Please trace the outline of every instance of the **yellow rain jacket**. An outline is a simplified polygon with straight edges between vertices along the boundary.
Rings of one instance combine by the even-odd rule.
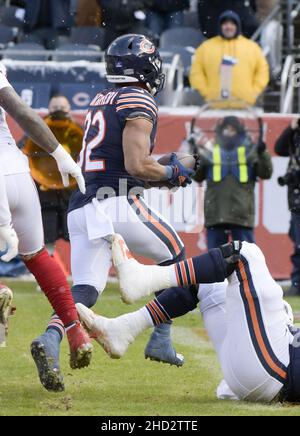
[[[228,40],[220,36],[209,39],[205,42],[197,49],[190,74],[190,82],[192,87],[198,90],[201,95],[208,101],[217,100],[221,98],[221,83],[220,72],[222,60],[226,55],[237,59],[237,64],[233,66],[232,87],[232,99],[237,99],[245,101],[249,105],[254,105],[258,97],[265,89],[270,79],[268,63],[261,49],[257,43],[240,35],[236,39]],[[225,101],[213,105],[214,107],[225,108],[242,107],[236,102]]]

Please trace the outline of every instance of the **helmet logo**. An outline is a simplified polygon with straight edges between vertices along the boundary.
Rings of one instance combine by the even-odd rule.
[[[145,53],[149,54],[153,54],[154,53],[156,49],[154,44],[150,41],[146,39],[143,39],[140,44],[140,50]]]

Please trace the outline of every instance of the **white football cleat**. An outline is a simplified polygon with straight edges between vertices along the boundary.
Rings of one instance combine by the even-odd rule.
[[[111,237],[112,249],[112,259],[117,272],[122,300],[127,304],[132,304],[140,299],[148,296],[155,292],[168,288],[172,286],[169,270],[167,267],[153,266],[149,266],[141,264],[136,260],[133,257],[122,236],[116,234]]]
[[[6,338],[8,334],[8,323],[9,317],[11,313],[12,307],[13,293],[10,288],[7,287],[3,285],[0,285],[0,348],[2,348],[6,347]]]
[[[76,306],[81,322],[88,331],[91,337],[99,343],[110,357],[114,359],[120,359],[126,352],[129,346],[135,339],[138,333],[132,326],[126,314],[114,319],[110,319],[97,315],[90,309],[80,303],[79,302]]]

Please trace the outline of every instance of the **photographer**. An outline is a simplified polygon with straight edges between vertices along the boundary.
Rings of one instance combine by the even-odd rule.
[[[284,130],[278,139],[275,145],[275,151],[279,156],[286,157],[290,157],[287,174],[277,180],[281,186],[288,186],[288,198],[289,208],[291,212],[291,222],[289,235],[294,244],[294,252],[291,258],[293,269],[291,277],[292,285],[286,295],[293,296],[300,295],[300,119],[294,119],[289,127]]]

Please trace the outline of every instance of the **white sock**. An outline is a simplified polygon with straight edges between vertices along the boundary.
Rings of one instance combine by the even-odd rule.
[[[152,281],[151,283],[155,289],[155,291],[159,291],[165,289],[178,286],[178,283],[175,269],[174,265],[169,265],[171,266],[151,266],[150,268],[152,269],[152,273],[151,277]]]
[[[146,307],[143,307],[143,308],[135,312],[125,315],[127,319],[127,322],[130,327],[130,331],[134,337],[136,337],[149,328],[153,328],[154,324],[150,315]]]

